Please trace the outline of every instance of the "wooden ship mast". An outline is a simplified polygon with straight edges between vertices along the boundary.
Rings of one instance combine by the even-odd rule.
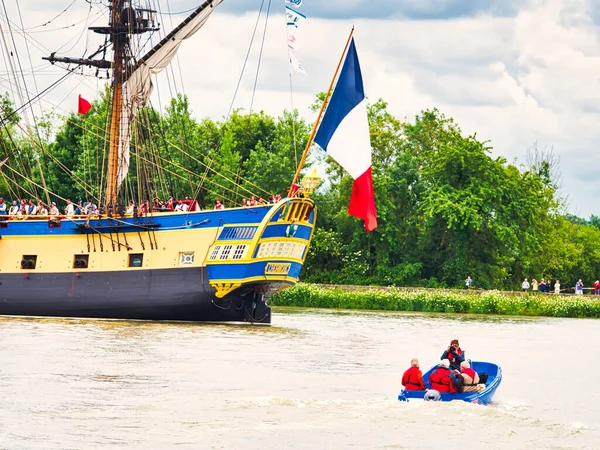
[[[134,0],[110,0],[110,20],[108,26],[88,27],[91,31],[108,36],[108,43],[87,58],[76,58],[57,56],[53,53],[44,59],[53,63],[64,63],[98,68],[109,70],[111,75],[111,94],[109,136],[109,148],[107,160],[107,172],[104,199],[98,199],[109,210],[116,207],[120,185],[128,166],[128,154],[131,123],[138,108],[145,106],[152,88],[150,81],[140,81],[160,71],[172,59],[181,41],[195,33],[204,23],[216,5],[220,4],[223,0],[206,0],[183,21],[138,61],[134,60],[131,44],[132,36],[160,30],[155,22],[156,10],[134,7]],[[112,47],[113,53],[112,60],[93,58],[106,50],[109,42]],[[133,88],[127,93],[127,83],[134,73],[138,74]],[[127,162],[123,167],[124,149],[127,153]]]

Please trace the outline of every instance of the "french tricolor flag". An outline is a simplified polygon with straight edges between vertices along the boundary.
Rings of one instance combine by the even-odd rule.
[[[355,45],[352,37],[342,69],[327,109],[314,140],[321,147],[333,158],[354,178],[354,182],[349,206],[348,213],[363,220],[367,231],[371,231],[377,228],[376,211],[372,174],[371,150],[369,129],[366,103],[361,72]]]

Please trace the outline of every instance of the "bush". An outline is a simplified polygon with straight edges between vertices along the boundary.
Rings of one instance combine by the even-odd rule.
[[[478,293],[463,290],[378,288],[369,288],[353,286],[344,287],[311,285],[302,283],[279,292],[270,299],[271,306],[282,306],[395,311],[433,312],[536,316],[600,318],[600,302],[593,297],[573,296],[562,296],[531,294],[526,295],[505,293],[497,291],[489,291]]]

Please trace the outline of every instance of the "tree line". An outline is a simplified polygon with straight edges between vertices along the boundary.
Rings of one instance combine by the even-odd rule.
[[[600,276],[600,218],[593,216],[587,220],[567,214],[564,200],[559,193],[559,166],[550,152],[535,152],[522,166],[492,155],[490,143],[462,132],[457,123],[436,109],[422,111],[413,121],[402,121],[392,115],[383,99],[368,105],[373,155],[373,174],[379,226],[373,233],[365,233],[361,221],[346,214],[353,179],[321,150],[313,148],[310,161],[326,171],[325,180],[313,196],[318,206],[317,227],[302,277],[306,281],[318,283],[399,286],[462,287],[467,274],[473,278],[473,287],[489,289],[517,289],[524,277],[560,279],[565,287],[581,278],[590,283]],[[187,98],[179,94],[161,113],[149,106],[142,111],[132,133],[132,161],[122,198],[139,199],[193,196],[208,207],[218,197],[227,206],[237,206],[250,195],[286,194],[311,128],[296,111],[285,111],[277,118],[261,112],[236,111],[221,120],[195,120]],[[106,136],[109,95],[107,90],[89,114],[38,118],[43,132],[32,134],[10,113],[12,106],[6,95],[1,98],[2,117],[7,117],[0,126],[0,148],[13,169],[1,168],[0,196],[43,196],[41,185],[62,198],[82,199],[99,198],[106,166]]]

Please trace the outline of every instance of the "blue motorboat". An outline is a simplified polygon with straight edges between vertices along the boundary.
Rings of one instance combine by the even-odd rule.
[[[500,366],[489,362],[471,361],[471,367],[478,373],[487,373],[488,378],[483,389],[476,392],[452,393],[440,393],[441,401],[449,401],[458,400],[478,404],[486,405],[490,403],[494,395],[502,380],[502,370]],[[404,389],[398,396],[398,401],[409,401],[409,399],[424,399],[426,392],[425,390],[408,390]],[[431,374],[437,367],[437,365],[427,371],[423,376],[425,384],[429,386],[429,378]]]

